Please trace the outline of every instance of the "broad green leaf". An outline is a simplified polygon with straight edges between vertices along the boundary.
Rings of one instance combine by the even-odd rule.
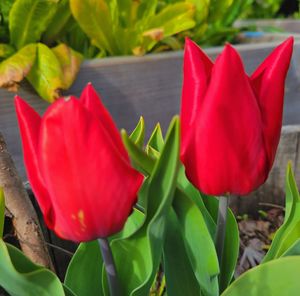
[[[167,293],[172,296],[193,295],[201,295],[200,287],[195,276],[187,250],[180,225],[177,216],[172,208],[168,217],[166,229],[166,234],[163,251],[163,259],[164,273],[166,278],[167,286]],[[199,247],[199,252],[201,252]]]
[[[212,238],[214,239],[216,224],[216,223],[207,209],[205,205],[203,199],[206,197],[202,197],[202,196],[198,190],[189,182],[185,174],[185,171],[183,165],[181,165],[178,176],[177,184],[177,188],[182,191],[185,195],[192,199],[193,201],[197,206],[201,212],[205,220],[208,229],[210,233]]]
[[[63,89],[67,89],[71,86],[75,79],[80,68],[81,63],[83,59],[82,55],[69,47],[65,44],[62,43],[57,46],[51,49],[56,56],[60,64],[62,70],[63,78]]]
[[[215,249],[214,242],[207,227],[205,220],[201,212],[195,203],[187,196],[179,190],[176,190],[173,205],[176,214],[181,228],[184,240],[187,246],[187,250],[189,259],[196,277],[200,285],[203,295],[211,296],[215,296],[219,295],[218,279],[219,269],[219,265],[217,255]]]
[[[141,116],[139,121],[137,125],[133,131],[130,135],[130,137],[129,137],[137,146],[142,148],[144,144],[145,132],[145,125],[144,118]]]
[[[146,199],[145,211],[146,215],[144,223],[140,229],[132,235],[126,238],[112,241],[112,248],[116,264],[124,295],[148,295],[160,263],[168,213],[170,210],[175,188],[179,156],[179,129],[178,118],[172,121],[166,139],[166,143],[159,159],[155,164],[152,175],[146,180],[143,186],[145,188],[139,194],[146,194]]]
[[[35,61],[36,57],[36,44],[29,44],[21,49],[16,53],[0,63],[0,87],[3,87],[13,91],[17,91],[19,83],[28,74],[32,67]]]
[[[16,1],[14,0],[1,0],[0,3],[0,9],[1,17],[3,17],[3,21],[1,21],[5,24],[8,24],[9,18],[9,13],[13,4]]]
[[[14,48],[10,45],[8,44],[0,43],[0,60],[6,58],[7,58],[14,54],[15,52]]]
[[[44,32],[42,37],[43,41],[47,44],[51,44],[52,43],[60,37],[68,28],[66,28],[71,18],[71,12],[69,2],[69,0],[60,0],[56,5],[56,10],[47,27],[45,32]]]
[[[116,238],[125,238],[130,236],[136,232],[142,226],[145,219],[145,216],[143,212],[139,210],[134,208],[132,213],[128,218],[126,222],[124,227],[121,232],[117,234]]]
[[[289,163],[287,168],[286,177],[286,196],[285,217],[283,225],[277,230],[275,236],[273,240],[270,248],[263,260],[263,264],[264,263],[279,257],[293,245],[300,237],[300,198],[299,194],[293,173],[291,168],[291,164]]]
[[[117,48],[115,36],[113,34],[112,29],[114,25],[112,19],[111,10],[110,12],[109,6],[105,0],[70,0],[70,6],[72,13],[74,17],[77,21],[82,29],[91,39],[93,44],[97,46],[98,48],[106,51],[111,54],[119,54],[120,52],[118,48]]]
[[[281,257],[293,256],[298,255],[300,256],[300,239],[298,239],[288,250],[283,253]]]
[[[102,274],[102,270],[103,262],[98,242],[96,241],[92,241],[90,242],[85,242],[80,244],[72,258],[70,263],[68,267],[65,279],[65,285],[73,291],[77,296],[96,295],[103,296],[102,280],[101,282]]]
[[[230,283],[233,277],[236,266],[237,261],[239,252],[239,232],[237,223],[234,215],[230,209],[228,208],[225,237],[224,247],[222,259],[221,268],[219,279],[220,292],[222,292]],[[218,207],[218,201],[215,197],[207,196],[202,198],[203,199],[211,215],[214,219],[215,223],[217,223]]]
[[[18,49],[22,48],[26,44],[38,42],[41,38],[42,34],[45,30],[56,10],[56,5],[59,0],[16,0],[13,5],[10,11],[9,18],[10,39],[12,44]]]
[[[0,284],[11,296],[54,296],[64,296],[64,290],[61,283],[55,274],[43,267],[34,264],[18,249],[8,244],[5,244],[3,240],[0,240]]]
[[[26,77],[41,97],[47,101],[52,102],[60,96],[60,89],[64,88],[63,76],[62,69],[60,63],[58,59],[52,50],[42,43],[38,43],[37,48],[37,53],[34,65],[32,67],[30,72]]]
[[[159,122],[155,127],[150,137],[146,147],[146,151],[148,154],[148,151],[147,151],[149,148],[150,147],[154,148],[156,151],[160,152],[162,149],[164,145],[164,141],[162,132]]]
[[[66,296],[77,296],[72,290],[65,285],[63,283],[63,287],[65,295]]]
[[[2,239],[4,227],[5,215],[5,202],[4,193],[2,188],[0,188],[0,239]]]
[[[259,295],[268,296],[299,295],[300,287],[299,275],[300,265],[300,256],[293,256],[291,257],[285,257],[271,261],[265,264],[260,265],[246,272],[230,285],[221,295],[224,296],[242,296],[240,295],[255,296]]]

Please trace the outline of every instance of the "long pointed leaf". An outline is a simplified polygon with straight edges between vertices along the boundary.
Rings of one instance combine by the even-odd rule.
[[[116,262],[119,275],[125,295],[148,295],[150,289],[158,269],[161,257],[167,218],[168,213],[171,207],[176,182],[179,156],[179,135],[178,118],[172,123],[168,133],[166,143],[161,155],[154,168],[153,173],[144,185],[145,190],[141,192],[146,195],[146,204],[145,209],[146,217],[143,226],[136,232],[127,238],[113,241],[112,247]],[[130,252],[131,256],[125,256]]]
[[[12,44],[18,49],[22,48],[23,46],[27,44],[36,42],[40,40],[42,34],[45,30],[56,10],[56,4],[59,0],[16,0],[13,5],[10,12],[9,16],[9,20],[10,38]]]

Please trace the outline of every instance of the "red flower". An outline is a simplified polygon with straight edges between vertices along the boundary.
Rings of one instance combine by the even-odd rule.
[[[110,115],[101,102],[91,84],[87,84],[79,100],[74,97],[62,98],[58,100],[50,106],[42,118],[26,103],[21,98],[16,97],[15,102],[23,146],[25,164],[30,183],[43,213],[47,225],[63,238],[75,241],[87,241],[102,237],[106,237],[121,230],[136,201],[138,191],[144,178],[130,166],[129,158],[117,129]]]
[[[184,56],[184,76],[181,112],[181,159],[185,166],[187,177],[196,187],[206,194],[221,195],[226,193],[244,195],[249,193],[265,182],[273,163],[281,132],[284,89],[284,84],[292,53],[294,39],[290,37],[273,51],[249,78],[245,72],[240,56],[232,46],[228,44],[214,64],[195,43],[187,38]]]

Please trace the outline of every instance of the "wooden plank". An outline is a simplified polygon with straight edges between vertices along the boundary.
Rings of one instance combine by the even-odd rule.
[[[267,20],[262,19],[259,19],[255,20],[245,20],[237,21],[234,26],[240,27],[245,26],[254,25],[260,30],[272,27],[277,28],[282,31],[289,32],[300,33],[300,20],[292,19],[265,19]]]

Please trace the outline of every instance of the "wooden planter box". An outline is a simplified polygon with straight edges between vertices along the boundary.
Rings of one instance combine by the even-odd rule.
[[[235,23],[236,26],[255,25],[260,30],[265,30],[271,28],[276,28],[284,32],[296,33],[300,34],[300,20],[292,19],[258,19],[256,20],[245,20],[239,21]]]

